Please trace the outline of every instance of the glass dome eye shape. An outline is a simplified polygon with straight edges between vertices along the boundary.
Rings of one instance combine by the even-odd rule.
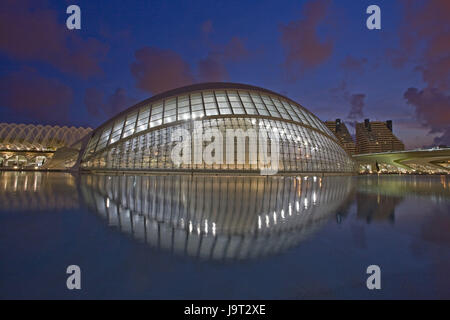
[[[192,143],[202,144],[206,147],[207,142],[195,140],[200,136],[193,134],[196,127],[201,127],[202,131],[216,129],[225,135],[228,130],[240,130],[245,133],[254,130],[259,133],[263,129],[276,135],[273,140],[279,141],[277,170],[281,172],[354,172],[354,163],[347,153],[341,148],[322,122],[310,112],[287,98],[265,89],[240,84],[207,83],[177,89],[151,98],[132,107],[111,119],[94,131],[83,153],[81,165],[82,169],[127,170],[144,170],[245,171],[259,171],[265,164],[260,159],[255,163],[249,160],[253,155],[248,140],[244,149],[246,161],[233,163],[210,163],[194,161],[180,165],[173,164],[171,154],[174,144],[173,135],[176,131],[183,130]],[[192,149],[192,158],[197,150]]]

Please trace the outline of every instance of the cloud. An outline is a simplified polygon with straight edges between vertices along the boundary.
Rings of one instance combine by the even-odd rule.
[[[289,70],[295,68],[298,72],[302,73],[308,69],[315,68],[329,59],[332,54],[334,47],[334,42],[331,38],[321,39],[318,33],[318,28],[327,23],[327,16],[331,6],[331,1],[310,1],[305,4],[303,8],[304,13],[303,18],[291,22],[287,25],[281,27],[281,42],[286,52],[285,67]]]
[[[244,40],[238,37],[232,37],[230,41],[223,46],[210,44],[207,56],[199,60],[193,72],[188,62],[183,59],[183,57],[176,52],[171,50],[152,47],[143,47],[135,52],[136,61],[131,64],[131,72],[135,79],[137,88],[155,94],[171,89],[187,85],[201,81],[207,82],[214,81],[225,81],[229,79],[229,75],[227,69],[226,64],[230,62],[238,62],[251,56],[245,45]]]
[[[34,61],[43,62],[52,66],[63,72],[77,75],[84,78],[96,75],[102,72],[100,65],[108,50],[108,46],[93,38],[84,39],[80,37],[78,31],[69,31],[64,24],[58,21],[56,11],[33,6],[34,2],[23,1],[19,2],[4,0],[0,8],[0,49],[14,60],[23,61]]]
[[[364,68],[367,63],[367,59],[365,58],[361,58],[359,59],[354,57],[350,55],[347,55],[345,59],[341,62],[341,66],[345,71],[362,73],[364,70]]]
[[[117,88],[114,92],[114,93],[110,95],[106,101],[107,103],[105,110],[106,114],[112,116],[120,112],[133,105],[136,101],[136,99],[128,96],[124,88]]]
[[[195,81],[188,63],[177,53],[171,50],[152,47],[143,47],[135,52],[136,61],[131,64],[131,74],[135,77],[137,87],[141,89],[156,94],[171,89],[194,83]]]
[[[223,81],[228,79],[228,73],[226,69],[222,55],[219,53],[212,53],[210,52],[206,58],[199,61],[198,65],[198,69],[199,77],[200,81],[209,82],[218,82]]]
[[[246,48],[244,40],[235,36],[224,46],[212,46],[206,58],[200,60],[198,64],[199,81],[224,81],[228,80],[229,76],[226,66],[227,62],[237,62],[246,59],[250,54],[247,48]]]
[[[436,88],[426,88],[422,90],[415,88],[410,88],[404,93],[404,97],[409,105],[412,105],[415,109],[415,114],[417,118],[422,124],[430,129],[430,133],[442,133],[442,135],[435,138],[435,144],[445,144],[450,145],[450,95],[448,95]]]
[[[5,76],[0,79],[0,100],[2,105],[16,114],[23,114],[27,116],[43,123],[56,122],[63,123],[68,121],[69,106],[72,102],[73,94],[71,88],[55,79],[45,77],[39,74],[33,69],[28,68],[17,71]]]
[[[203,35],[207,37],[210,34],[214,31],[213,28],[212,21],[210,20],[206,20],[202,25],[202,27],[201,27]]]
[[[86,106],[88,113],[95,117],[99,117],[101,115],[102,111],[104,108],[104,92],[92,87],[93,88],[87,88],[85,93],[84,102]]]
[[[88,113],[97,118],[109,118],[114,116],[120,112],[136,103],[136,99],[128,96],[125,89],[121,88],[117,88],[113,93],[108,96],[106,96],[104,92],[94,87],[86,89],[84,100]]]
[[[366,96],[365,94],[352,94],[349,99],[351,108],[349,113],[347,117],[350,119],[354,119],[352,120],[358,119],[363,117],[363,114],[364,100]]]
[[[242,60],[248,57],[250,54],[248,50],[245,45],[244,40],[236,36],[235,35],[225,47],[223,51],[224,56],[225,60],[238,61]]]
[[[438,88],[440,90],[448,90],[450,87],[450,74],[448,71],[450,67],[450,29],[448,25],[448,15],[450,11],[450,1],[446,0],[431,0],[421,2],[411,3],[411,1],[402,1],[404,15],[398,35],[400,44],[398,48],[388,49],[388,57],[395,66],[403,66],[406,61],[418,61],[418,66],[414,69],[422,73],[422,78],[428,87]]]
[[[341,81],[338,86],[329,90],[332,95],[337,99],[342,100],[350,104],[350,108],[349,113],[347,116],[348,119],[355,120],[363,118],[364,115],[363,110],[365,103],[366,94],[360,93],[351,93],[347,87],[346,81]]]

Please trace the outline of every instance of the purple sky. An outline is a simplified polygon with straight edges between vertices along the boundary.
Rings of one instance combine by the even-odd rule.
[[[375,120],[393,119],[395,132],[405,143],[407,148],[444,144],[450,145],[450,0],[412,1],[248,1],[94,1],[17,1],[3,0],[0,4],[0,122],[55,124],[95,127],[116,113],[156,93],[195,82],[226,81],[246,83],[266,88],[288,96],[301,104],[324,120],[342,118],[352,131],[352,123],[368,118]],[[367,30],[366,25],[366,7],[376,3],[381,9],[381,30]],[[67,30],[65,23],[67,18],[66,9],[72,3],[81,7],[81,30]]]

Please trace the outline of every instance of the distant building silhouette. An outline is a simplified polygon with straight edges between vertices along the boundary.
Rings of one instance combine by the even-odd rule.
[[[330,131],[332,131],[337,138],[339,142],[339,143],[349,154],[354,155],[356,152],[356,147],[355,143],[346,126],[342,121],[341,123],[341,119],[337,119],[334,121],[326,121],[325,124]]]
[[[356,154],[376,153],[380,152],[401,151],[405,149],[403,142],[393,134],[392,120],[387,120],[386,122],[380,121],[374,121],[370,122],[369,119],[365,119],[363,123],[356,123]]]

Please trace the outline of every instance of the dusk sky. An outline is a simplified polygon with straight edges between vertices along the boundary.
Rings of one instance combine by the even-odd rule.
[[[18,1],[2,0],[0,6],[0,122],[85,126],[96,127],[115,114],[146,98],[166,90],[198,82],[226,81],[250,84],[268,89],[285,95],[301,104],[324,121],[342,118],[353,132],[351,124],[366,118],[373,120],[393,120],[395,134],[404,141],[407,149],[440,144],[450,145],[450,0],[416,1],[349,0],[331,1],[174,1],[96,1]],[[81,7],[81,30],[68,30],[66,26],[66,9],[71,3]],[[373,3],[381,7],[381,30],[369,30],[366,26],[366,8]]]

